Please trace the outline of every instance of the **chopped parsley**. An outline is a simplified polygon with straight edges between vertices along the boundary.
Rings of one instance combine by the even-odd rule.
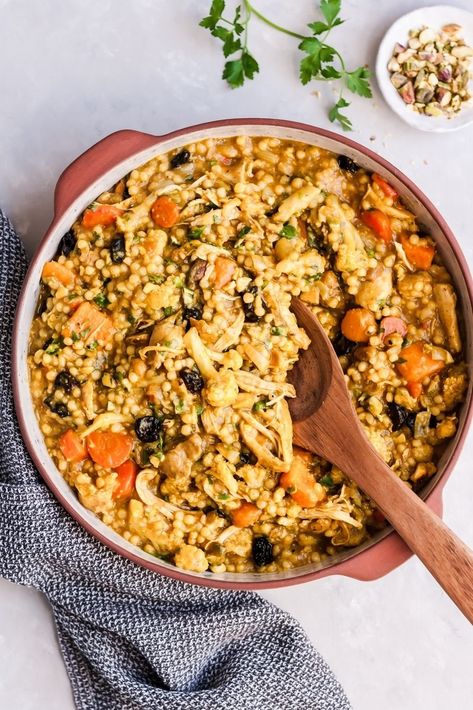
[[[189,239],[200,239],[204,231],[204,227],[194,227],[189,230],[188,235],[187,235]]]
[[[264,399],[257,401],[253,406],[253,411],[256,412],[265,411],[267,407],[268,403],[268,399]]]
[[[51,342],[50,341],[45,349],[45,353],[52,355],[56,354],[63,346],[63,339],[61,338],[53,338]]]
[[[276,336],[280,336],[284,334],[283,329],[279,327],[272,327],[271,330],[271,334]]]
[[[163,308],[163,313],[164,317],[168,317],[174,313],[172,312],[174,312],[172,307],[168,306]]]
[[[165,275],[161,274],[150,274],[149,273],[148,278],[151,283],[159,285],[163,283],[166,279]]]
[[[237,234],[237,238],[240,239],[241,239],[248,234],[251,230],[251,228],[250,227],[245,225],[245,226],[240,229]]]
[[[330,474],[326,474],[321,478],[319,479],[319,483],[326,487],[331,488],[334,484],[334,482]]]
[[[309,283],[315,282],[321,279],[322,275],[322,273],[318,272],[319,273],[304,276],[304,279]]]
[[[108,298],[105,293],[101,293],[94,297],[93,301],[101,308],[106,308],[110,303],[110,302]]]
[[[286,223],[282,228],[280,232],[279,231],[280,236],[284,237],[288,239],[291,239],[297,236],[297,232],[296,228],[292,225],[288,223]]]

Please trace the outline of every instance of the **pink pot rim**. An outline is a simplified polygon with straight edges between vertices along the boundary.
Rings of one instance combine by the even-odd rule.
[[[145,560],[105,536],[68,502],[40,460],[28,430],[28,423],[20,402],[20,384],[21,372],[16,354],[21,346],[22,336],[18,318],[15,318],[12,347],[12,379],[14,402],[19,426],[28,451],[45,483],[61,504],[80,525],[107,547],[127,559],[149,570],[183,582],[224,589],[241,590],[262,590],[295,585],[334,575],[346,576],[362,581],[374,580],[393,570],[413,555],[397,534],[392,530],[360,552],[355,551],[343,561],[293,577],[278,579],[266,579],[247,581],[215,580],[210,576],[196,576],[178,568],[164,565],[158,560]],[[239,118],[207,122],[183,128],[158,136],[130,130],[118,131],[107,136],[89,150],[93,150],[107,141],[119,141],[126,135],[142,136],[143,146],[130,152],[127,158],[139,153],[144,147],[159,146],[162,142],[186,136],[191,133],[225,127],[231,129],[238,126],[272,126],[304,131],[331,140],[360,152],[396,177],[416,198],[431,215],[443,233],[455,257],[465,282],[469,300],[473,305],[473,282],[466,259],[452,231],[438,210],[417,185],[387,160],[370,149],[346,136],[308,124],[287,120],[256,118]],[[473,415],[473,398],[465,404],[463,423],[457,442],[439,479],[425,499],[426,503],[440,515],[442,507],[442,490],[451,474],[463,447]],[[57,204],[52,222],[37,247],[24,280],[16,312],[22,309],[27,294],[31,272],[39,257],[40,251],[66,209]],[[58,188],[62,177],[82,158],[83,153],[63,173],[58,182]],[[102,178],[112,169],[111,165],[95,177]]]

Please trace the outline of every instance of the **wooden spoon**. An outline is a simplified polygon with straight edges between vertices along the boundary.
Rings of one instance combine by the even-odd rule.
[[[294,426],[294,444],[319,455],[337,466],[348,476],[373,500],[410,548],[421,560],[469,621],[473,624],[473,553],[384,462],[370,444],[361,426],[350,397],[339,361],[327,336],[315,316],[298,298],[292,300],[292,309],[300,325],[312,340],[308,350],[304,351],[289,375],[289,379],[295,387],[297,396],[288,402]]]

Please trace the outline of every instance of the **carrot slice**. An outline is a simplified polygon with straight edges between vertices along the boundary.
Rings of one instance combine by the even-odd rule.
[[[422,392],[422,384],[419,382],[408,382],[407,385],[407,389],[412,397],[416,398],[417,399],[419,397]]]
[[[442,360],[432,358],[429,353],[425,349],[425,343],[418,341],[402,349],[399,354],[399,359],[397,364],[397,368],[400,375],[405,378],[408,383],[421,383],[425,378],[430,377],[444,368],[446,363]]]
[[[374,334],[376,326],[376,322],[373,314],[368,309],[362,308],[355,308],[347,311],[341,323],[341,330],[343,335],[350,340],[357,342],[368,342],[370,336]]]
[[[281,475],[279,483],[291,496],[298,504],[304,507],[314,507],[321,498],[319,489],[321,488],[308,468],[308,458],[311,460],[310,454],[294,446],[294,455],[290,470]]]
[[[261,510],[258,509],[256,505],[245,501],[241,504],[239,508],[232,511],[232,520],[234,525],[238,527],[248,527],[252,525],[257,521],[261,514]]]
[[[105,468],[115,469],[125,462],[129,457],[133,444],[133,437],[127,434],[108,431],[96,431],[89,434],[86,439],[87,450],[94,462]]]
[[[69,429],[59,438],[59,448],[68,462],[75,463],[82,461],[87,457],[87,450],[78,434],[74,430]]]
[[[165,228],[170,228],[178,221],[179,215],[179,209],[177,204],[173,200],[166,196],[162,196],[157,198],[151,207],[150,213],[153,220],[157,226]]]
[[[399,196],[397,191],[383,178],[378,174],[374,173],[372,176],[373,182],[378,185],[378,186],[386,196],[396,200]]]
[[[87,344],[97,341],[100,343],[105,343],[113,337],[114,329],[111,319],[89,302],[83,301],[64,325],[62,331],[64,337],[80,338]]]
[[[118,473],[117,482],[112,497],[116,500],[121,500],[130,498],[134,490],[136,478],[139,468],[133,460],[129,459],[114,469]]]
[[[428,270],[432,263],[435,253],[435,247],[426,240],[419,240],[419,244],[412,244],[407,236],[401,236],[401,242],[408,260],[415,267],[422,270]]]
[[[63,265],[55,261],[49,261],[44,264],[42,272],[42,277],[43,281],[53,278],[60,282],[63,286],[71,286],[75,281],[75,274],[69,269]]]
[[[82,221],[82,225],[87,228],[92,228],[99,225],[106,226],[114,224],[118,216],[122,214],[123,210],[112,205],[98,205],[97,207],[85,210]]]
[[[361,221],[373,231],[380,239],[386,243],[390,243],[392,240],[392,235],[391,222],[388,216],[384,214],[381,210],[371,209],[361,213],[360,217]]]
[[[216,257],[214,268],[215,266],[214,284],[217,289],[221,288],[230,282],[236,269],[236,265],[234,261],[230,259],[223,257]]]

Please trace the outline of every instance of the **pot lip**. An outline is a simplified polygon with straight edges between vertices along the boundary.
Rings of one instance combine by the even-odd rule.
[[[369,547],[336,564],[288,578],[244,581],[220,580],[189,573],[176,567],[166,566],[159,562],[143,559],[117,542],[107,537],[67,500],[40,459],[30,435],[26,414],[21,405],[21,390],[23,374],[19,366],[19,354],[24,346],[24,335],[21,328],[19,315],[24,308],[29,290],[31,273],[39,258],[43,247],[54,232],[56,225],[64,210],[54,214],[53,220],[37,247],[24,280],[15,315],[12,344],[12,376],[13,394],[17,419],[27,449],[44,481],[60,503],[77,522],[103,544],[125,558],[151,571],[159,573],[180,581],[209,587],[233,590],[263,590],[300,584],[331,575],[344,575],[357,579],[374,579],[394,569],[412,554],[393,530]],[[226,127],[230,129],[239,126],[263,126],[285,128],[304,131],[331,140],[365,155],[398,179],[415,197],[431,215],[444,235],[455,258],[463,277],[470,302],[473,306],[473,282],[466,259],[452,231],[436,207],[413,181],[387,160],[367,147],[343,135],[305,123],[287,120],[268,118],[233,118],[197,124],[175,130],[162,135],[151,136],[139,131],[133,132],[148,138],[155,138],[155,142],[150,145],[157,148],[161,143],[197,132]],[[427,496],[426,501],[439,497],[446,482],[451,474],[463,447],[473,415],[473,397],[464,404],[466,408],[459,437],[441,476]],[[397,556],[392,563],[387,564],[383,554],[390,543]],[[120,130],[102,139],[119,138]],[[139,154],[142,150],[131,150],[127,159]],[[96,180],[102,180],[113,168],[104,171]],[[376,571],[377,564],[382,571]]]

